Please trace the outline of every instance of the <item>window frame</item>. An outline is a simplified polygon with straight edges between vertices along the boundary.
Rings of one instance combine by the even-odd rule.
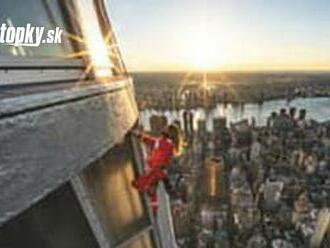
[[[83,69],[85,65],[84,59],[70,59],[55,58],[33,57],[20,57],[0,55],[0,69],[56,69]]]
[[[115,47],[113,49],[113,56],[109,55],[110,59],[114,66],[112,69],[113,71],[114,76],[128,76],[128,73],[127,68],[123,60],[122,54],[120,49],[112,26],[110,20],[108,7],[106,7],[110,5],[105,3],[106,0],[91,0],[94,1],[95,11],[97,12],[98,20],[102,33],[103,37],[107,39],[108,39],[109,43],[111,44],[115,44]],[[116,67],[118,71],[115,71]]]
[[[95,196],[91,193],[86,175],[87,171],[86,170],[81,172],[75,177],[71,179],[71,183],[74,187],[82,208],[85,212],[90,225],[96,236],[100,244],[105,244],[112,248],[125,248],[140,238],[144,235],[149,235],[152,247],[161,247],[157,231],[156,233],[155,221],[151,210],[148,204],[148,199],[146,194],[139,194],[139,201],[141,201],[142,206],[146,219],[146,223],[132,232],[119,242],[114,242],[113,238],[109,235],[106,227],[101,219],[98,211],[94,203],[96,200]],[[126,134],[122,142],[117,143],[126,147],[130,152],[129,159],[131,168],[134,175],[141,174],[142,165],[143,158],[137,154],[139,154],[138,144],[131,134]],[[93,161],[89,166],[101,166],[100,163],[102,157],[107,153],[111,152],[112,147],[104,154],[99,158]],[[111,167],[111,164],[106,165]]]
[[[149,200],[146,193],[142,195],[142,200],[145,208],[148,213],[148,216],[151,223],[149,224],[150,230],[146,230],[143,232],[139,233],[136,235],[134,240],[148,231],[151,239],[152,245],[156,247],[161,247],[160,236],[158,232],[157,223],[151,208],[148,203]],[[135,167],[135,173],[136,175],[140,175],[143,173],[144,169],[144,161],[142,146],[139,142],[138,139],[131,134],[129,134],[129,141],[131,146],[132,156],[133,167]],[[137,122],[133,128],[136,128],[138,125]],[[116,248],[122,248],[121,246],[115,247]]]

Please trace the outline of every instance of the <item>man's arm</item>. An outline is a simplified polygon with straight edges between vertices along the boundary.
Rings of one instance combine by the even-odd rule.
[[[132,130],[131,133],[139,139],[140,139],[147,145],[151,147],[153,147],[155,144],[157,139],[156,138],[152,136],[137,130]]]

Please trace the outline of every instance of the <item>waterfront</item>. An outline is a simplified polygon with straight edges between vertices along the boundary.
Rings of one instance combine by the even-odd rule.
[[[255,104],[251,103],[242,105],[224,104],[217,104],[215,108],[208,110],[202,108],[192,109],[195,117],[194,122],[194,128],[197,129],[198,125],[198,120],[206,120],[207,130],[209,131],[213,131],[213,119],[219,117],[227,117],[228,123],[235,122],[245,119],[251,120],[254,116],[257,125],[265,125],[267,118],[274,111],[276,111],[281,108],[288,108],[295,107],[298,109],[302,108],[306,109],[307,115],[307,119],[312,119],[321,122],[328,121],[330,118],[330,97],[318,97],[316,98],[297,98],[289,102],[286,99],[266,101],[262,104]],[[178,110],[167,110],[163,111],[161,110],[147,109],[142,111],[141,110],[140,119],[141,123],[148,129],[150,128],[149,121],[150,116],[155,115],[165,115],[170,123],[171,122],[177,119],[183,124],[183,115],[184,109]]]

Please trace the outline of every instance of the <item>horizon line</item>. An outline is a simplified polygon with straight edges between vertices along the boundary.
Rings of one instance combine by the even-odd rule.
[[[330,68],[328,69],[258,69],[248,70],[240,69],[242,70],[237,69],[229,70],[211,70],[207,71],[195,70],[128,70],[128,73],[205,73],[209,74],[222,73],[330,73]]]

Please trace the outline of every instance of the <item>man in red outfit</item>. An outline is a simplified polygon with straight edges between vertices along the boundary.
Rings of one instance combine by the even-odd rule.
[[[153,208],[154,212],[158,210],[157,202],[157,198],[156,191],[158,182],[166,180],[167,176],[166,172],[164,171],[169,165],[174,154],[176,149],[176,143],[177,137],[173,134],[177,133],[176,127],[171,125],[165,129],[160,137],[154,137],[141,132],[133,131],[132,133],[143,141],[148,147],[150,152],[147,158],[146,165],[146,172],[133,181],[133,186],[142,192],[145,192],[149,194],[150,201]]]

